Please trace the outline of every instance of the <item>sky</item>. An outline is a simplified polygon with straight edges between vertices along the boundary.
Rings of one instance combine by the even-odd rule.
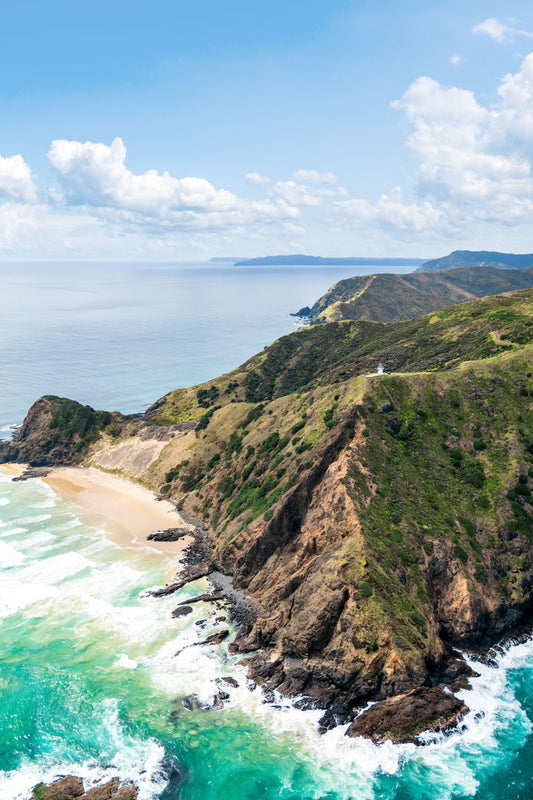
[[[437,258],[455,249],[490,249],[533,253],[533,5],[523,0],[508,3],[449,0],[446,5],[413,0],[271,0],[267,3],[243,0],[93,0],[20,0],[0,5],[3,33],[0,55],[0,255],[3,260],[80,260],[177,261],[301,252],[326,256],[393,256]]]

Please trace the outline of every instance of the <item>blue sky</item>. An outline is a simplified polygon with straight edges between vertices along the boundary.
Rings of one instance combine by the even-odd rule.
[[[267,4],[214,0],[92,1],[22,0],[2,6],[3,39],[0,54],[0,255],[4,258],[169,260],[301,251],[325,255],[390,255],[436,256],[460,247],[533,252],[533,55],[533,6],[525,2],[500,3],[451,1],[445,6],[424,2],[272,1]]]

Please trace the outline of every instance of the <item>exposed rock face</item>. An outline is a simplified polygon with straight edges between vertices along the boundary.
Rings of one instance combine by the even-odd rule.
[[[350,726],[346,734],[351,737],[365,736],[378,743],[390,740],[397,743],[413,742],[418,743],[418,736],[424,731],[446,732],[456,727],[468,710],[466,705],[451,694],[444,692],[442,685],[433,687],[417,689],[409,693],[376,704],[359,716]]]
[[[132,783],[126,783],[120,784],[119,778],[114,778],[102,785],[84,791],[83,780],[74,776],[65,776],[48,785],[39,784],[33,788],[33,800],[74,800],[78,798],[82,800],[137,800],[137,787]]]

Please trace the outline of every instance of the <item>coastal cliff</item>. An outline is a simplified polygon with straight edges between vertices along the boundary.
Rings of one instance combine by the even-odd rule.
[[[89,440],[79,450],[49,447],[54,407],[68,408],[57,398],[42,398],[31,410],[14,444],[1,446],[0,458],[37,463],[98,463],[140,436],[139,425],[165,431],[168,438],[135,477],[204,522],[211,546],[210,568],[224,573],[252,599],[256,611],[242,624],[232,649],[250,656],[248,673],[265,686],[324,708],[323,729],[351,719],[370,699],[384,701],[379,739],[412,737],[437,715],[436,728],[457,722],[464,710],[460,701],[446,701],[441,686],[464,686],[470,670],[457,656],[456,649],[482,649],[529,621],[533,602],[533,377],[533,291],[528,290],[454,306],[418,319],[391,324],[341,322],[302,329],[279,340],[233,372],[202,385],[173,392],[156,402],[142,420],[94,417]],[[355,735],[365,730],[365,713],[349,729]],[[417,714],[421,725],[397,725],[406,716]],[[59,427],[68,441],[68,413]],[[374,375],[379,360],[391,374]]]

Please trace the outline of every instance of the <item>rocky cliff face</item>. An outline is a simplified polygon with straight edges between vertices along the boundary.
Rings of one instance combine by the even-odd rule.
[[[246,591],[255,604],[232,647],[250,656],[249,673],[266,686],[326,708],[323,727],[348,720],[369,700],[399,699],[385,705],[379,723],[380,738],[398,738],[404,715],[417,713],[422,726],[432,719],[441,730],[464,713],[461,703],[445,700],[437,685],[462,685],[470,670],[454,656],[454,648],[483,648],[522,623],[529,623],[533,604],[533,407],[532,292],[454,307],[427,319],[371,330],[365,339],[361,328],[320,326],[288,336],[234,372],[209,383],[163,397],[147,414],[147,423],[197,421],[196,429],[175,434],[139,477],[205,523],[211,544],[211,567],[232,577],[235,587]],[[403,351],[403,364],[427,369],[373,377],[356,377],[358,358],[374,358],[385,337]],[[34,407],[25,424],[23,440],[49,456],[50,408],[46,398]],[[366,723],[361,716],[353,731],[363,730]]]

